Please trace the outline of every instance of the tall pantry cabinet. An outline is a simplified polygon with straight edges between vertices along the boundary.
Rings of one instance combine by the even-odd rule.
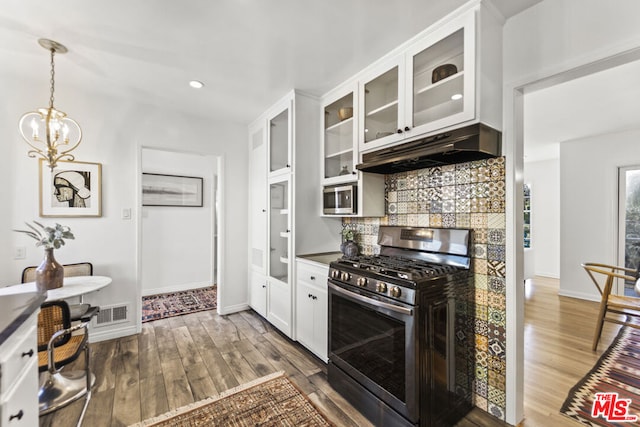
[[[320,168],[321,163],[320,126],[320,104],[318,99],[294,90],[281,99],[249,126],[250,176],[249,204],[250,208],[250,251],[249,255],[250,285],[250,306],[288,336],[293,338],[294,325],[295,275],[294,261],[295,255],[334,251],[339,248],[341,222],[339,218],[321,217]]]

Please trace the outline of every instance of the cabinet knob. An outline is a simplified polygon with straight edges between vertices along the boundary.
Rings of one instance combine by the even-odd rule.
[[[312,298],[312,294],[309,293],[308,296],[308,298]]]
[[[411,128],[407,126],[405,126],[404,131],[407,132],[411,130]]]
[[[315,276],[310,276],[310,280],[315,280],[316,279]]]
[[[265,211],[266,213],[266,209],[262,209],[263,214]]]
[[[289,168],[291,167],[290,164],[286,164],[286,167]]]
[[[10,414],[9,421],[12,421],[14,419],[21,420],[24,414],[23,410],[20,410],[17,414],[13,415],[11,415]]]
[[[24,352],[22,353],[22,357],[28,356],[29,358],[33,356],[34,352],[33,348],[32,350],[31,348],[28,352]]]
[[[317,300],[317,296],[312,296],[313,301],[314,300]]]
[[[355,175],[358,173],[354,170],[353,172],[352,170],[352,174]]]
[[[397,129],[397,133],[400,134],[404,133],[403,132],[403,130],[401,129]]]
[[[287,228],[286,233],[290,233],[290,229],[288,229]]]
[[[262,288],[266,288],[267,286],[268,285],[264,284],[263,283]]]

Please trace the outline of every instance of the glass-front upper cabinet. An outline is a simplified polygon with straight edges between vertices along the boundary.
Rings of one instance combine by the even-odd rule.
[[[278,109],[276,114],[269,119],[268,131],[269,151],[269,173],[272,174],[282,172],[291,172],[291,111],[290,104],[285,104]]]
[[[347,93],[343,91],[328,99],[324,107],[324,152],[323,179],[325,184],[330,184],[357,180],[357,173],[355,169],[357,148],[355,133],[356,128],[355,124],[354,107],[355,90],[352,85]]]
[[[358,137],[361,151],[375,149],[423,134],[470,120],[475,117],[475,13],[471,11],[428,33],[403,49],[402,53],[382,63],[363,78],[360,87],[362,122]]]
[[[285,283],[289,283],[290,244],[291,228],[290,230],[289,191],[289,179],[276,182],[271,182],[269,186],[269,270],[269,276]]]

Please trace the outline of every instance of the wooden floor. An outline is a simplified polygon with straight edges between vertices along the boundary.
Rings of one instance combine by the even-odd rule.
[[[337,426],[371,426],[368,422],[327,384],[325,365],[296,343],[290,341],[274,330],[272,326],[251,310],[224,316],[208,311],[143,324],[142,333],[138,335],[92,344],[92,364],[97,379],[83,425],[92,427],[109,426],[125,426],[207,397],[273,372],[283,370]],[[525,426],[576,426],[575,422],[561,416],[558,411],[568,391],[592,366],[616,333],[614,327],[606,326],[598,353],[591,352],[590,347],[596,304],[557,296],[558,281],[540,278],[527,282],[525,342]],[[67,427],[75,425],[82,406],[81,401],[39,419],[41,426]],[[457,426],[462,427],[507,425],[476,408]]]

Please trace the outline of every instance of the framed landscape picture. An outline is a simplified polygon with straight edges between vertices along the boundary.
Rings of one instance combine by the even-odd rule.
[[[203,207],[203,178],[197,177],[170,175],[149,173],[142,173],[142,206],[168,206],[191,207]]]
[[[59,161],[53,171],[45,164],[44,160],[40,158],[39,165],[40,198],[39,196],[40,217],[101,217],[101,164],[97,163]]]

